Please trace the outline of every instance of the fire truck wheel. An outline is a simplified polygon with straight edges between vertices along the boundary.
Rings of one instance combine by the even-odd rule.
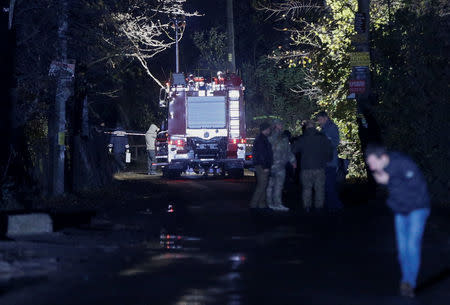
[[[237,168],[239,169],[232,169],[228,170],[228,175],[232,178],[238,179],[243,177],[244,175],[244,171],[245,170]]]

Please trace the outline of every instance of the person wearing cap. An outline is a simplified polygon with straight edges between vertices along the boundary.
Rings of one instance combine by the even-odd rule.
[[[253,154],[253,162],[255,169],[257,182],[256,187],[251,200],[250,204],[250,208],[266,208],[266,191],[270,169],[272,165],[273,161],[273,157],[272,148],[268,138],[270,134],[271,130],[271,126],[266,121],[260,125],[260,134],[256,138],[254,142],[252,156]]]
[[[270,175],[266,193],[268,207],[274,210],[281,211],[288,211],[289,209],[282,204],[282,192],[286,175],[286,164],[290,163],[295,170],[296,166],[296,159],[294,154],[292,153],[288,138],[283,135],[283,122],[277,118],[273,123],[274,128],[269,139],[269,141],[272,147],[273,155],[273,163],[270,170]]]
[[[325,194],[327,206],[330,212],[335,212],[340,211],[343,207],[343,206],[339,198],[337,187],[337,177],[338,159],[338,155],[337,148],[340,142],[339,130],[337,126],[331,119],[325,111],[320,111],[317,115],[317,121],[321,127],[321,131],[330,141],[332,145],[333,151],[333,158],[327,163],[325,173],[326,177],[325,188]]]

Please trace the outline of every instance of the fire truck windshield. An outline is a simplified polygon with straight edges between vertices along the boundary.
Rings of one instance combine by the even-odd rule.
[[[211,128],[212,129],[221,129],[226,127],[226,113],[225,96],[205,96],[203,97],[188,97],[187,102],[187,127],[191,129]]]

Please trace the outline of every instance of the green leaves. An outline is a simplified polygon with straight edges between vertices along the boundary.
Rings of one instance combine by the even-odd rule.
[[[261,57],[258,62],[256,67],[249,64],[244,65],[242,71],[242,75],[246,83],[247,122],[252,125],[253,119],[259,117],[261,118],[270,115],[281,118],[285,121],[286,128],[294,132],[298,130],[301,121],[310,117],[316,109],[316,104],[304,96],[304,94],[299,93],[298,85],[304,82],[305,74],[305,69],[301,66],[291,67],[284,65],[281,67],[272,60],[266,57]],[[256,126],[259,122],[254,123]]]
[[[272,106],[275,113],[289,117],[295,123],[290,127],[294,130],[299,130],[300,119],[309,119],[318,109],[325,109],[340,127],[342,143],[340,148],[341,156],[351,158],[350,171],[350,176],[360,176],[365,174],[359,141],[356,117],[356,104],[354,100],[347,100],[348,91],[347,86],[347,81],[351,72],[348,53],[352,50],[351,37],[354,33],[354,14],[357,9],[357,0],[327,0],[322,8],[318,10],[300,11],[296,19],[290,20],[288,11],[283,14],[277,11],[281,6],[275,5],[267,10],[282,18],[282,23],[286,33],[290,33],[291,44],[289,50],[275,51],[271,57],[275,59],[281,67],[280,71],[284,74],[291,72],[296,75],[289,75],[289,82],[278,74],[275,78],[285,85],[288,91],[295,92],[295,97],[275,86]],[[297,1],[287,1],[286,7],[290,7],[289,4],[295,5]],[[285,69],[286,65],[292,69]],[[266,88],[273,88],[267,84]]]
[[[198,55],[199,60],[198,64],[200,69],[207,69],[215,72],[220,70],[224,71],[226,68],[226,62],[227,58],[226,51],[226,46],[227,34],[219,31],[218,28],[213,27],[209,31],[197,32],[194,33],[193,38],[194,44],[200,52],[199,57]]]

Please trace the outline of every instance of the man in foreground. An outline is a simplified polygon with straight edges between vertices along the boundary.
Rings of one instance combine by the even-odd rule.
[[[391,208],[394,213],[395,226],[398,255],[402,276],[400,287],[400,292],[402,296],[414,297],[414,291],[416,287],[416,281],[420,265],[421,251],[421,243],[426,221],[430,211],[430,201],[426,182],[421,172],[415,163],[408,157],[399,153],[391,152],[387,152],[385,148],[379,145],[369,145],[366,149],[366,161],[370,170],[375,180],[378,184],[386,185],[389,193],[387,200],[387,205]]]

